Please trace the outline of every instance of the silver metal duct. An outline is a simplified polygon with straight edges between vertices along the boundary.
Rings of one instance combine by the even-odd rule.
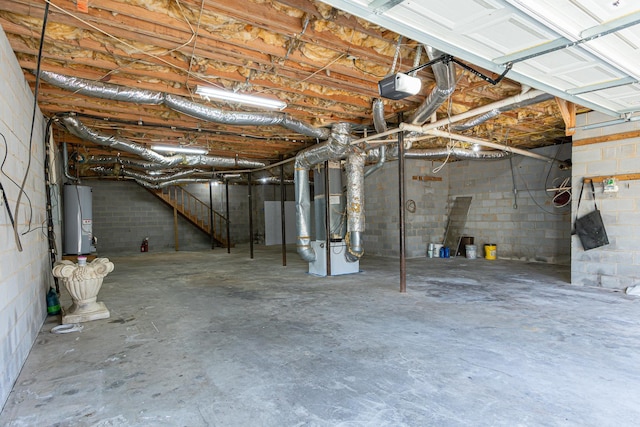
[[[156,184],[178,179],[185,178],[198,173],[209,173],[207,172],[195,169],[180,171],[173,173],[155,176],[129,170],[125,169],[121,169],[107,168],[98,166],[89,168],[93,172],[103,175],[123,176],[147,182],[151,184]]]
[[[155,91],[128,88],[123,86],[93,81],[86,79],[66,76],[46,71],[40,71],[40,78],[48,83],[60,88],[77,93],[88,96],[127,102],[132,102],[140,104],[162,104],[164,101],[164,93]]]
[[[444,63],[440,62],[431,66],[435,77],[436,85],[425,100],[409,118],[408,123],[415,124],[422,124],[428,120],[432,115],[453,92],[455,89],[456,83],[455,66],[451,63]],[[427,46],[426,50],[430,60],[440,57],[443,53],[432,47]]]
[[[374,100],[372,108],[373,122],[377,133],[387,132],[387,125],[384,116],[384,104],[382,99],[378,98]],[[365,172],[364,177],[366,178],[382,167],[386,160],[386,146],[383,145],[373,150],[376,150],[376,155],[378,159],[377,163],[371,167]]]
[[[350,125],[345,122],[332,125],[330,137],[325,143],[308,148],[298,153],[295,162],[295,188],[296,210],[297,244],[297,250],[302,259],[308,262],[316,260],[316,255],[311,245],[311,209],[310,198],[309,169],[313,166],[328,160],[337,160],[343,158],[349,149],[350,139]]]
[[[350,262],[355,262],[364,254],[364,250],[361,239],[362,234],[365,230],[365,224],[364,183],[364,156],[359,152],[352,150],[347,156],[346,168],[347,190],[347,204],[346,208],[347,214],[347,248],[346,259]]]
[[[161,92],[127,88],[123,86],[93,81],[86,79],[71,77],[44,71],[40,71],[41,78],[51,84],[63,89],[98,98],[145,104],[164,104],[168,107],[181,113],[207,121],[224,124],[235,125],[247,125],[256,126],[279,125],[298,133],[315,138],[323,140],[329,138],[330,130],[326,128],[317,128],[289,116],[285,113],[265,113],[231,112],[218,109],[202,104],[193,102],[183,97]]]
[[[185,179],[178,179],[161,182],[156,184],[148,182],[141,180],[135,180],[138,184],[146,188],[151,189],[159,189],[174,185],[186,184],[203,183],[209,183],[211,179],[203,179],[187,178]]]
[[[164,156],[139,144],[117,136],[103,134],[88,128],[76,117],[70,116],[62,116],[59,120],[66,128],[69,132],[82,139],[87,140],[99,145],[111,147],[116,150],[135,154],[144,159],[166,167],[179,166],[206,166],[230,168],[236,167],[245,168],[260,168],[265,166],[266,163],[252,160],[200,155],[182,155]]]
[[[328,138],[330,130],[326,128],[316,128],[295,119],[290,118],[287,114],[274,112],[264,113],[259,113],[227,111],[217,109],[201,104],[193,102],[183,97],[167,94],[165,98],[165,104],[170,108],[181,113],[207,121],[224,124],[243,126],[262,126],[279,125],[304,135],[324,140]]]
[[[475,151],[468,149],[455,147],[450,149],[446,148],[420,149],[413,149],[406,152],[404,157],[407,159],[424,159],[422,160],[445,158],[449,155],[458,159],[465,160],[497,160],[511,157],[512,154],[504,151],[494,150],[496,151]]]
[[[276,176],[265,176],[258,178],[252,179],[252,182],[257,185],[262,184],[280,184],[281,182],[280,177]],[[286,179],[282,182],[285,184],[294,184],[294,180]]]
[[[154,171],[167,169],[167,166],[134,158],[117,156],[89,156],[86,160],[80,163],[85,163],[99,165],[106,165],[119,164],[126,167],[138,169]]]
[[[521,108],[543,102],[554,98],[552,95],[544,93],[535,97],[499,107],[487,112],[464,123],[450,127],[452,131],[463,131],[479,125],[501,114],[501,113]]]
[[[487,121],[500,115],[502,113],[498,109],[494,109],[490,111],[474,118],[464,123],[452,126],[451,129],[454,131],[464,131],[479,125]]]

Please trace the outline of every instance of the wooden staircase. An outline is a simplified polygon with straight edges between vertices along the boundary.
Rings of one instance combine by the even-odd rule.
[[[229,243],[226,236],[228,219],[215,210],[211,211],[209,205],[202,201],[182,187],[178,186],[170,186],[160,189],[147,189],[154,195],[171,207],[178,213],[203,232],[210,236],[213,234],[213,239],[219,244],[224,247],[229,247]],[[211,220],[213,215],[213,222]]]

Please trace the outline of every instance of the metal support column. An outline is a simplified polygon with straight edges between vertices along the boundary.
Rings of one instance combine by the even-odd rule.
[[[285,266],[287,265],[286,252],[286,224],[285,207],[286,191],[284,181],[284,163],[280,165],[280,183],[281,215],[281,229],[282,251],[282,265]],[[281,154],[280,158],[281,162],[283,160],[283,156]]]
[[[406,271],[405,234],[405,185],[404,176],[405,172],[404,141],[404,133],[400,132],[398,135],[398,163],[399,207],[399,232],[400,254],[400,293],[406,293]],[[402,112],[398,116],[398,122],[402,124],[403,118]]]
[[[248,174],[248,199],[249,221],[249,238],[250,254],[250,258],[252,259],[254,258],[253,235],[253,215],[252,200],[252,175],[250,171]]]
[[[231,244],[230,237],[230,220],[229,197],[229,182],[226,178],[225,180],[225,184],[226,216],[226,232],[227,248],[227,252],[230,253]]]
[[[211,245],[211,249],[213,250],[215,246],[214,228],[214,224],[213,222],[214,218],[213,211],[213,195],[212,193],[213,181],[210,180],[208,184],[209,186],[209,219],[210,231]]]
[[[174,205],[173,211],[174,221],[174,237],[175,251],[179,251],[179,241],[178,220],[178,214],[177,209]]]
[[[331,258],[332,254],[330,241],[331,231],[331,224],[330,215],[331,211],[330,204],[329,172],[329,162],[325,160],[324,165],[324,183],[325,215],[325,234],[326,264],[326,270],[327,276],[331,276]]]

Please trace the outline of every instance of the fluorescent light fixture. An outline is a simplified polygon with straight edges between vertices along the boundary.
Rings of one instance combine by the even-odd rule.
[[[206,149],[197,147],[188,147],[169,145],[152,145],[151,149],[158,152],[179,153],[192,154],[201,155],[209,153]]]
[[[264,108],[280,110],[284,109],[287,105],[285,102],[275,99],[258,96],[239,93],[207,86],[197,85],[195,93],[205,98],[213,98],[222,100],[232,102]]]

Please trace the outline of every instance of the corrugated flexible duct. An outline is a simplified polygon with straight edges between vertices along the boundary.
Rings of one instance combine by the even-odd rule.
[[[59,118],[60,122],[64,125],[69,132],[82,139],[90,141],[96,144],[113,148],[117,150],[135,154],[144,159],[166,167],[179,166],[205,166],[229,168],[239,167],[242,168],[260,168],[267,165],[263,162],[245,159],[214,156],[198,155],[182,155],[164,156],[139,144],[117,136],[103,134],[88,128],[76,117],[66,115]]]
[[[311,167],[328,160],[337,160],[344,157],[350,148],[350,125],[346,123],[339,123],[332,126],[329,139],[324,143],[305,149],[297,154],[294,166],[295,170],[296,225],[297,229],[297,250],[302,259],[308,262],[315,261],[316,255],[311,245],[311,213],[309,171]]]
[[[285,113],[270,112],[266,113],[257,113],[226,111],[190,101],[186,98],[166,93],[139,89],[133,89],[108,83],[96,82],[86,79],[71,77],[41,70],[40,77],[48,83],[63,89],[98,98],[143,104],[163,104],[176,111],[207,121],[224,124],[235,125],[253,125],[258,126],[279,125],[304,135],[323,140],[328,138],[330,131],[326,128],[317,128],[289,116]]]
[[[350,262],[354,262],[361,258],[364,253],[364,249],[362,245],[362,234],[365,230],[364,176],[364,155],[360,152],[356,150],[351,150],[347,156],[346,168],[347,190],[347,236],[346,241],[347,245],[346,260]]]
[[[423,102],[410,117],[408,122],[412,124],[424,124],[440,106],[455,91],[456,83],[455,66],[451,63],[440,62],[431,66],[435,77],[436,85],[431,92]],[[428,45],[426,49],[429,59],[432,60],[440,57],[443,53]]]
[[[374,100],[372,108],[372,113],[374,126],[377,133],[387,132],[387,125],[384,116],[384,104],[382,99],[378,98]],[[371,150],[378,160],[377,163],[365,171],[364,176],[366,178],[382,167],[386,160],[386,145],[382,145],[379,147]]]
[[[187,178],[185,179],[176,179],[162,182],[156,184],[141,180],[136,180],[137,183],[142,186],[149,189],[159,189],[174,185],[186,184],[203,183],[207,183],[211,181],[208,179],[203,179]]]
[[[473,150],[456,147],[450,148],[443,148],[421,149],[414,149],[410,150],[405,153],[405,158],[412,159],[424,159],[422,160],[432,159],[445,158],[449,155],[457,159],[464,160],[497,160],[511,157],[512,154],[504,151],[495,150],[491,151],[473,151]]]
[[[167,169],[167,166],[139,159],[119,156],[90,156],[78,163],[85,163],[97,165],[106,165],[119,164],[126,167],[137,169],[154,171]]]
[[[495,160],[509,158],[513,153],[499,150],[485,151],[474,151],[470,149],[455,147],[450,149],[444,147],[440,148],[418,149],[412,149],[405,152],[405,158],[410,159],[420,159],[424,160],[441,159],[445,158],[449,155],[454,158],[462,160]],[[375,162],[379,160],[379,152],[374,149],[368,151],[365,157],[366,162]],[[387,155],[387,160],[397,160],[397,156]]]
[[[198,173],[206,173],[211,174],[209,172],[193,169],[155,176],[142,173],[121,168],[119,169],[97,166],[89,168],[90,171],[102,175],[124,176],[147,182],[150,184],[158,184],[173,180],[185,178]]]
[[[464,123],[452,126],[451,131],[463,131],[479,125],[501,114],[501,113],[521,108],[543,102],[554,98],[552,95],[544,93],[533,98],[524,100],[507,105],[501,106],[476,117]]]

